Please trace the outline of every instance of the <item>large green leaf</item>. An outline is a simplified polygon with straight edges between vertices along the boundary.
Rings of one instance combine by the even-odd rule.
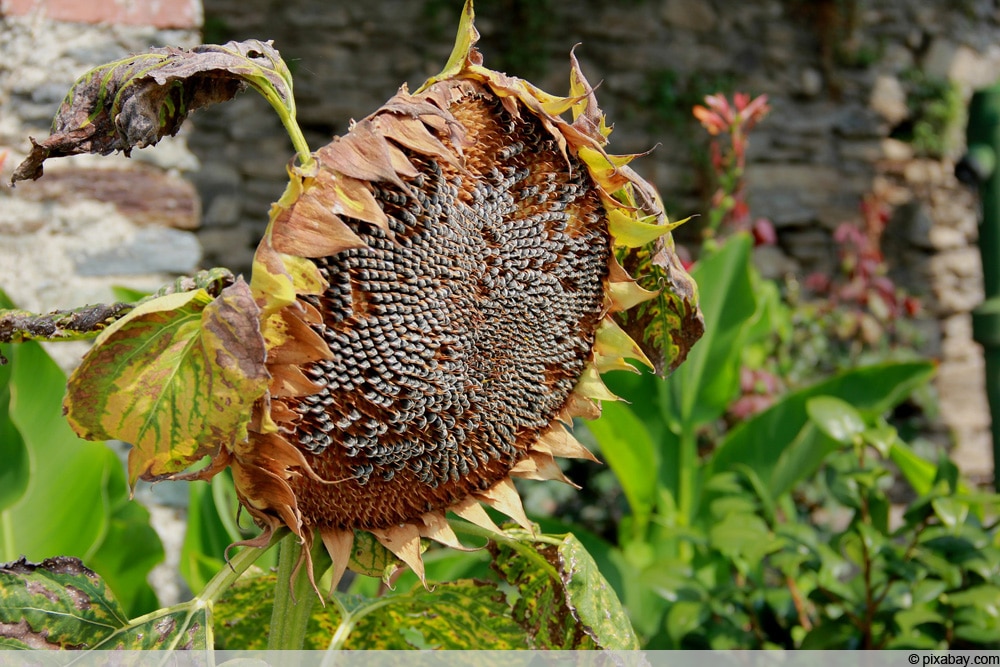
[[[625,610],[617,596],[598,568],[593,558],[574,535],[567,534],[558,548],[560,578],[565,589],[565,603],[572,609],[574,616],[598,647],[611,650],[633,650],[639,648],[638,641]]]
[[[30,473],[30,462],[28,452],[23,438],[11,419],[9,410],[11,397],[9,382],[11,374],[11,364],[0,365],[0,460],[3,464],[0,468],[0,512],[18,500],[26,492]],[[9,345],[0,345],[0,355],[9,358],[13,355]]]
[[[18,501],[0,513],[0,557],[9,562],[22,555],[35,562],[55,556],[77,556],[104,575],[128,614],[144,613],[158,606],[155,595],[146,579],[153,566],[164,558],[159,538],[149,525],[149,516],[144,507],[130,501],[122,467],[116,455],[105,444],[80,441],[60,416],[62,396],[65,389],[66,376],[37,343],[27,342],[11,347],[8,355],[10,359],[11,420],[23,435],[31,465],[25,493]],[[44,517],[44,529],[40,529],[39,517]]]
[[[621,650],[638,648],[638,641],[621,603],[581,543],[572,535],[561,537],[543,536],[535,540],[519,531],[489,546],[494,559],[491,565],[504,581],[500,583],[465,579],[423,587],[418,584],[408,590],[369,597],[336,593],[336,600],[314,608],[306,638],[306,649],[326,649],[336,636],[335,647],[356,650],[429,648],[487,650],[521,648],[550,648],[565,649],[598,648]],[[272,610],[275,576],[259,572],[242,578],[215,605],[217,648],[265,649]]]
[[[901,401],[933,374],[934,366],[928,361],[878,364],[849,371],[788,395],[772,407],[739,425],[728,434],[703,468],[703,479],[708,479],[717,472],[731,469],[739,463],[752,468],[771,490],[774,498],[786,492],[798,481],[815,471],[829,451],[829,445],[813,439],[824,435],[819,432],[804,438],[801,432],[809,420],[806,406],[810,399],[819,396],[830,396],[846,401],[863,415],[874,417],[883,413]],[[788,465],[784,458],[795,460],[795,466]]]
[[[65,388],[65,375],[37,343],[23,343],[11,348],[11,394],[10,417],[26,443],[31,463],[31,472],[26,493],[2,514],[5,529],[0,535],[0,553],[9,561],[23,555],[35,561],[60,555],[88,558],[97,549],[107,530],[111,509],[104,482],[121,465],[114,453],[102,443],[89,443],[79,439],[60,416],[62,398]],[[39,517],[44,517],[44,530],[40,529]]]
[[[657,499],[658,453],[643,422],[623,402],[608,402],[603,405],[601,418],[586,425],[595,437],[600,447],[600,453],[616,475],[632,509],[637,529],[641,532],[649,520]]]
[[[66,403],[67,416],[75,431],[87,439],[121,439],[134,445],[129,457],[130,484],[140,477],[153,480],[178,472],[221,447],[245,438],[253,402],[264,393],[269,378],[264,365],[264,341],[259,329],[259,311],[245,282],[238,280],[213,300],[205,289],[163,296],[144,303],[107,328],[71,378]]]
[[[435,584],[430,590],[418,585],[408,592],[392,593],[374,598],[336,593],[339,603],[328,601],[325,606],[316,605],[308,626],[304,648],[308,650],[326,650],[339,630],[337,649],[355,650],[458,649],[495,650],[525,648],[524,631],[513,619],[503,591],[494,583],[459,580]],[[259,572],[243,578],[215,605],[216,647],[222,649],[266,649],[276,576]],[[341,610],[348,610],[346,622]]]
[[[130,623],[124,610],[101,578],[75,558],[57,557],[35,564],[22,560],[0,566],[0,647],[14,649],[85,649],[98,650],[205,649],[211,638],[211,614],[209,605],[189,603],[155,612]]]
[[[731,237],[715,252],[699,260],[692,273],[699,287],[700,305],[704,318],[705,334],[692,349],[686,360],[668,379],[674,408],[672,417],[691,427],[712,421],[723,413],[739,389],[739,363],[741,351],[740,339],[745,327],[756,312],[756,301],[752,285],[750,265],[751,236],[737,233]]]
[[[493,583],[463,580],[436,584],[432,591],[417,587],[407,594],[396,596],[393,601],[362,617],[356,624],[344,648],[372,650],[428,649],[474,649],[507,650],[525,647],[522,628],[512,618],[510,607],[504,602],[504,593]],[[336,623],[324,624],[327,638],[332,636],[337,627]]]

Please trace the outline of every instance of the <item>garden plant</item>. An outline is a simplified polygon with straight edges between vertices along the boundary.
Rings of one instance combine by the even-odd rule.
[[[935,368],[896,336],[891,350],[873,344],[873,325],[894,332],[917,306],[886,280],[876,233],[841,230],[844,275],[828,279],[810,301],[759,275],[752,261],[754,244],[776,241],[769,222],[752,217],[743,179],[748,136],[769,110],[763,97],[712,95],[693,114],[709,133],[717,184],[694,265],[681,266],[659,196],[627,163],[604,150],[610,130],[574,57],[569,97],[556,97],[481,64],[470,1],[463,14],[454,52],[442,72],[412,93],[405,89],[342,137],[313,153],[296,125],[290,74],[271,44],[247,42],[155,51],[100,67],[79,81],[58,113],[51,138],[36,144],[14,178],[38,178],[44,159],[80,152],[127,152],[175,132],[191,110],[230,98],[248,85],[264,95],[282,118],[295,150],[285,194],[275,203],[248,282],[220,268],[181,279],[148,297],[44,315],[0,308],[0,455],[0,613],[0,646],[5,648],[152,649],[637,648],[997,648],[1000,631],[1000,568],[996,516],[999,497],[968,486],[946,455],[931,461],[916,454],[897,407],[925,394]],[[163,553],[144,509],[128,497],[137,480],[193,479],[181,570],[195,598],[161,610],[145,577]],[[521,479],[569,480],[585,488],[552,495],[558,511],[528,515],[520,501]],[[36,341],[96,338],[94,346],[68,381]],[[127,472],[107,446],[81,438],[131,443]],[[578,507],[591,499],[608,511],[600,521]],[[867,231],[882,220],[868,202]],[[626,358],[657,369],[636,374]]]
[[[5,423],[19,481],[9,499],[5,553],[29,552],[32,525],[16,515],[45,484],[37,451],[29,450],[38,415],[24,416],[27,388],[20,376],[48,363],[33,342],[95,337],[94,345],[69,379],[63,407],[71,431],[88,440],[119,439],[130,443],[126,481],[207,480],[231,470],[222,499],[235,497],[260,534],[234,540],[231,556],[187,603],[134,616],[151,601],[141,577],[157,549],[120,576],[100,577],[83,564],[92,558],[122,556],[109,542],[114,521],[144,523],[140,512],[116,508],[98,517],[88,549],[76,544],[42,563],[16,559],[2,570],[4,642],[19,648],[395,648],[411,646],[453,648],[638,648],[638,641],[614,592],[575,536],[543,534],[526,516],[512,478],[566,480],[555,457],[593,457],[566,428],[578,417],[597,417],[600,402],[616,400],[600,379],[603,371],[632,368],[625,357],[653,366],[615,316],[650,298],[663,333],[662,361],[677,366],[702,330],[695,285],[673,252],[669,224],[655,190],[627,165],[634,156],[613,156],[604,149],[610,130],[574,57],[569,97],[557,97],[481,65],[471,1],[464,10],[455,48],[444,70],[411,94],[405,87],[376,112],[318,151],[309,150],[296,123],[290,73],[273,46],[258,41],[155,50],[99,67],[78,81],[58,111],[50,137],[33,145],[12,179],[40,178],[44,160],[69,154],[126,152],[174,133],[189,112],[254,87],[277,109],[295,148],[286,192],[275,202],[248,281],[217,268],[180,281],[143,300],[42,315],[7,310],[0,320],[0,338],[24,346],[9,351]],[[426,580],[430,543],[488,554],[495,578]],[[362,597],[335,592],[346,570],[381,578],[390,589],[401,566],[408,567],[426,587]],[[621,267],[636,248],[655,249],[656,267],[642,286]],[[280,542],[276,574],[241,575],[273,544]],[[126,479],[105,467],[97,492],[124,501]],[[515,522],[501,529],[484,507]],[[204,572],[204,560],[186,570],[193,580]]]

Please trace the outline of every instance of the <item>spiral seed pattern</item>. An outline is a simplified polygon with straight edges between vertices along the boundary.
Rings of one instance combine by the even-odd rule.
[[[373,184],[375,196],[390,220],[391,237],[371,223],[344,219],[368,245],[314,261],[330,286],[321,296],[304,297],[323,314],[324,323],[316,328],[335,356],[302,369],[322,390],[288,403],[301,419],[281,427],[321,477],[340,482],[325,485],[305,477],[292,481],[304,519],[313,526],[379,528],[409,521],[427,511],[439,510],[502,479],[564,406],[587,361],[601,315],[609,249],[605,212],[587,170],[571,157],[568,163],[552,136],[528,113],[514,119],[493,96],[469,95],[449,109],[472,140],[464,149],[465,171],[422,155],[407,153],[419,173],[403,188],[384,182]]]

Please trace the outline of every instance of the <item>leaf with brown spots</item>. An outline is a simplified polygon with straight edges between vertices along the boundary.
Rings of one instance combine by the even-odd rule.
[[[123,609],[100,577],[88,569],[77,558],[55,557],[36,565],[23,559],[0,566],[0,647],[27,649],[75,649],[92,648],[116,630],[127,625],[128,619]]]
[[[75,558],[55,557],[38,564],[22,560],[0,565],[0,649],[34,649],[121,650],[206,649],[210,640],[210,612],[204,604],[188,603],[164,609],[142,617],[142,623],[131,624],[123,609],[101,578]]]
[[[109,154],[119,150],[128,155],[132,149],[153,145],[165,136],[176,134],[187,115],[198,108],[230,100],[249,84],[260,92],[274,105],[279,105],[294,116],[291,76],[286,65],[269,41],[248,40],[220,45],[202,45],[189,50],[173,47],[157,48],[97,67],[80,78],[66,96],[53,121],[51,135],[39,144],[32,138],[32,151],[12,175],[12,183],[41,177],[44,159],[84,153]]]
[[[517,594],[512,601],[513,617],[528,635],[528,648],[562,650],[598,649],[613,650],[635,650],[639,648],[638,640],[621,603],[587,551],[571,533],[556,543],[547,535],[544,541],[533,542],[528,538],[491,543],[490,550],[494,556],[491,566],[505,581],[515,587]],[[519,535],[517,531],[507,530],[507,536]]]

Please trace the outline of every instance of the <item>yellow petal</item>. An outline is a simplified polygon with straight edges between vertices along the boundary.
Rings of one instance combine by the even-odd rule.
[[[651,370],[655,370],[654,366],[636,342],[610,317],[605,317],[598,328],[594,345],[595,363],[599,371],[604,372],[608,370],[631,370],[637,370],[625,361],[625,357],[640,361]]]
[[[593,363],[588,363],[583,372],[573,392],[584,397],[599,400],[616,401],[620,399],[608,389],[601,378],[600,374]]]
[[[672,230],[672,226],[666,225],[652,224],[646,221],[637,219],[634,215],[630,215],[626,210],[619,208],[610,211],[608,215],[609,229],[616,245],[632,248],[643,247]]]

